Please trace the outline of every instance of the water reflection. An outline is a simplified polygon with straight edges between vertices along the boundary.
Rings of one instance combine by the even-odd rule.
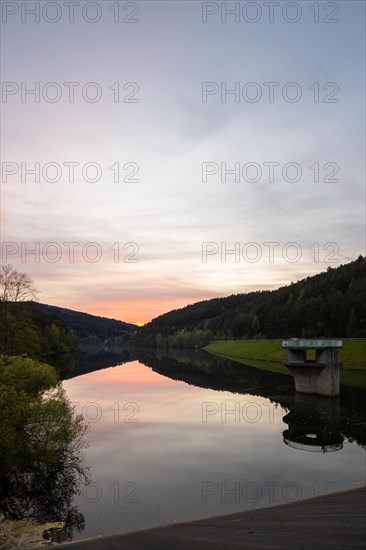
[[[341,432],[341,415],[340,402],[339,398],[321,397],[296,393],[295,400],[295,404],[291,411],[283,417],[283,421],[288,424],[288,428],[283,433],[283,439],[285,444],[293,448],[310,452],[334,452],[343,449],[344,436]]]
[[[276,397],[287,405],[293,402],[294,386],[292,377],[246,366],[203,351],[185,350],[173,350],[164,355],[139,353],[137,359],[159,373],[170,378],[183,381],[193,386],[204,388],[235,393],[256,395],[264,397]]]
[[[343,389],[337,406],[325,414],[324,407],[318,406],[315,417],[324,417],[322,427],[340,435],[344,446],[336,453],[304,453],[283,443],[284,417],[288,415],[290,430],[298,425],[305,426],[306,434],[316,434],[310,405],[301,407],[300,400],[296,398],[292,377],[264,371],[233,362],[204,352],[169,350],[169,353],[155,355],[142,350],[136,353],[138,360],[68,380],[64,383],[71,400],[80,403],[79,410],[86,410],[90,402],[97,403],[99,414],[91,427],[88,460],[92,475],[92,486],[99,498],[85,490],[75,501],[85,515],[86,525],[82,534],[74,536],[74,540],[119,532],[126,532],[166,524],[277,504],[300,498],[309,498],[334,490],[349,489],[364,479],[364,450],[359,447],[365,442],[365,392]],[[136,406],[135,423],[126,418],[125,404],[133,402]],[[124,488],[132,486],[138,490],[132,504]],[[120,413],[116,419],[115,412],[118,404]]]
[[[50,542],[71,541],[75,532],[84,530],[85,518],[73,504],[74,497],[80,490],[80,486],[88,482],[88,471],[83,458],[84,437],[87,430],[84,419],[74,413],[62,387],[58,387],[40,398],[27,398],[25,394],[12,401],[13,394],[9,391],[5,405],[0,412],[0,424],[8,436],[2,439],[0,446],[0,510],[2,535],[7,543],[15,547],[19,538],[24,541],[44,538]],[[25,400],[20,404],[20,398]]]
[[[282,407],[287,413],[283,420],[290,427],[283,433],[284,443],[294,448],[302,448],[309,450],[313,447],[328,452],[342,449],[345,436],[350,442],[355,441],[362,446],[366,446],[366,393],[363,389],[342,386],[340,398],[333,398],[296,394],[292,377],[275,373],[236,363],[227,359],[201,351],[181,350],[170,350],[169,353],[157,355],[144,353],[139,355],[139,360],[157,372],[172,379],[181,380],[198,387],[243,394],[249,394],[267,398]]]
[[[362,452],[358,445],[365,446],[365,392],[342,387],[340,399],[295,395],[292,377],[264,371],[237,363],[204,352],[171,350],[159,355],[139,351],[138,361],[130,362],[132,358],[127,352],[119,356],[102,353],[81,356],[72,370],[65,368],[64,385],[71,401],[78,402],[80,412],[93,402],[101,413],[91,425],[87,458],[92,477],[91,488],[98,489],[97,496],[84,490],[87,479],[86,467],[82,459],[83,434],[72,421],[66,404],[52,407],[43,416],[45,431],[39,429],[39,423],[28,422],[28,437],[12,443],[10,438],[1,448],[0,469],[0,509],[10,521],[26,517],[41,523],[47,541],[74,540],[238,511],[250,507],[260,507],[283,502],[290,497],[287,491],[296,485],[298,498],[307,498],[326,490],[330,482],[339,489],[350,488],[363,479]],[[210,416],[206,424],[202,418],[202,405],[204,401],[229,407],[237,404],[241,412],[239,420],[231,414],[224,423],[220,414]],[[253,402],[264,412],[255,423],[242,414]],[[311,445],[324,451],[340,445],[338,453],[299,453],[296,448],[310,449]],[[138,405],[137,422],[130,422],[125,405],[132,402]],[[132,485],[139,490],[133,504],[126,491]],[[62,437],[64,428],[69,435],[66,442]],[[238,494],[232,495],[232,487],[241,489]],[[254,495],[246,490],[254,487],[256,491]],[[121,414],[116,419],[116,404]],[[41,442],[34,447],[29,442]],[[8,419],[0,418],[2,425]],[[29,448],[38,450],[29,454]],[[209,486],[209,495],[203,492]],[[284,432],[284,421],[288,427]]]
[[[128,350],[124,348],[114,352],[106,350],[101,350],[96,353],[90,352],[84,352],[79,354],[76,359],[72,357],[72,366],[68,365],[68,367],[61,371],[61,378],[65,380],[93,372],[101,370],[126,363],[134,360],[134,358]]]

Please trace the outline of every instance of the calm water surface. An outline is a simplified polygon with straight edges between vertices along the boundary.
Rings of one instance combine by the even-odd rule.
[[[148,357],[66,380],[63,384],[71,401],[79,404],[75,408],[90,420],[86,458],[91,474],[91,484],[76,497],[74,504],[85,517],[85,530],[74,535],[74,540],[119,532],[123,532],[274,504],[357,486],[365,482],[365,437],[363,412],[364,392],[346,393],[341,399],[295,396],[291,378],[264,372],[200,353],[192,357]]]

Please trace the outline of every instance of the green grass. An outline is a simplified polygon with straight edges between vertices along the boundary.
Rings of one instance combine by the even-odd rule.
[[[289,371],[282,363],[287,357],[287,351],[282,348],[282,340],[246,340],[244,341],[228,341],[212,342],[204,348],[207,351],[233,360],[240,363],[270,371],[289,375]],[[340,353],[340,358],[342,362],[340,373],[340,380],[342,384],[366,388],[366,340],[344,340],[342,349]]]

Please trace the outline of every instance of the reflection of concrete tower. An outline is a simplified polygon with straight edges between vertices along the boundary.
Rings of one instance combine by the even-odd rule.
[[[288,425],[288,429],[283,432],[284,443],[293,448],[313,452],[333,452],[342,449],[344,439],[340,430],[340,411],[338,398],[325,398],[316,396],[300,394],[296,394],[295,402],[295,406],[288,414],[283,417],[283,421]]]
[[[339,350],[342,346],[342,341],[338,340],[327,340],[292,339],[283,341],[282,347],[288,349],[288,359],[284,364],[288,367],[294,378],[296,391],[301,393],[328,396],[335,396],[339,395],[339,369],[340,365],[338,356]],[[315,353],[315,357],[310,359],[309,355],[311,351]]]

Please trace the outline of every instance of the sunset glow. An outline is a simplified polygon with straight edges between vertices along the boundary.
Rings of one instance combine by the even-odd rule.
[[[310,9],[296,25],[279,18],[274,24],[222,21],[215,15],[203,22],[201,2],[140,2],[138,24],[115,24],[109,9],[94,26],[77,17],[71,25],[64,16],[56,25],[30,20],[24,25],[18,16],[9,16],[3,31],[2,78],[6,83],[2,108],[2,259],[34,278],[42,302],[141,324],[167,311],[199,300],[262,289],[273,289],[357,258],[364,249],[364,140],[363,117],[364,51],[363,2],[348,1],[340,25],[314,25]],[[275,82],[272,102],[268,82]],[[254,93],[260,93],[260,101],[249,99]],[[325,100],[332,91],[333,102]]]

